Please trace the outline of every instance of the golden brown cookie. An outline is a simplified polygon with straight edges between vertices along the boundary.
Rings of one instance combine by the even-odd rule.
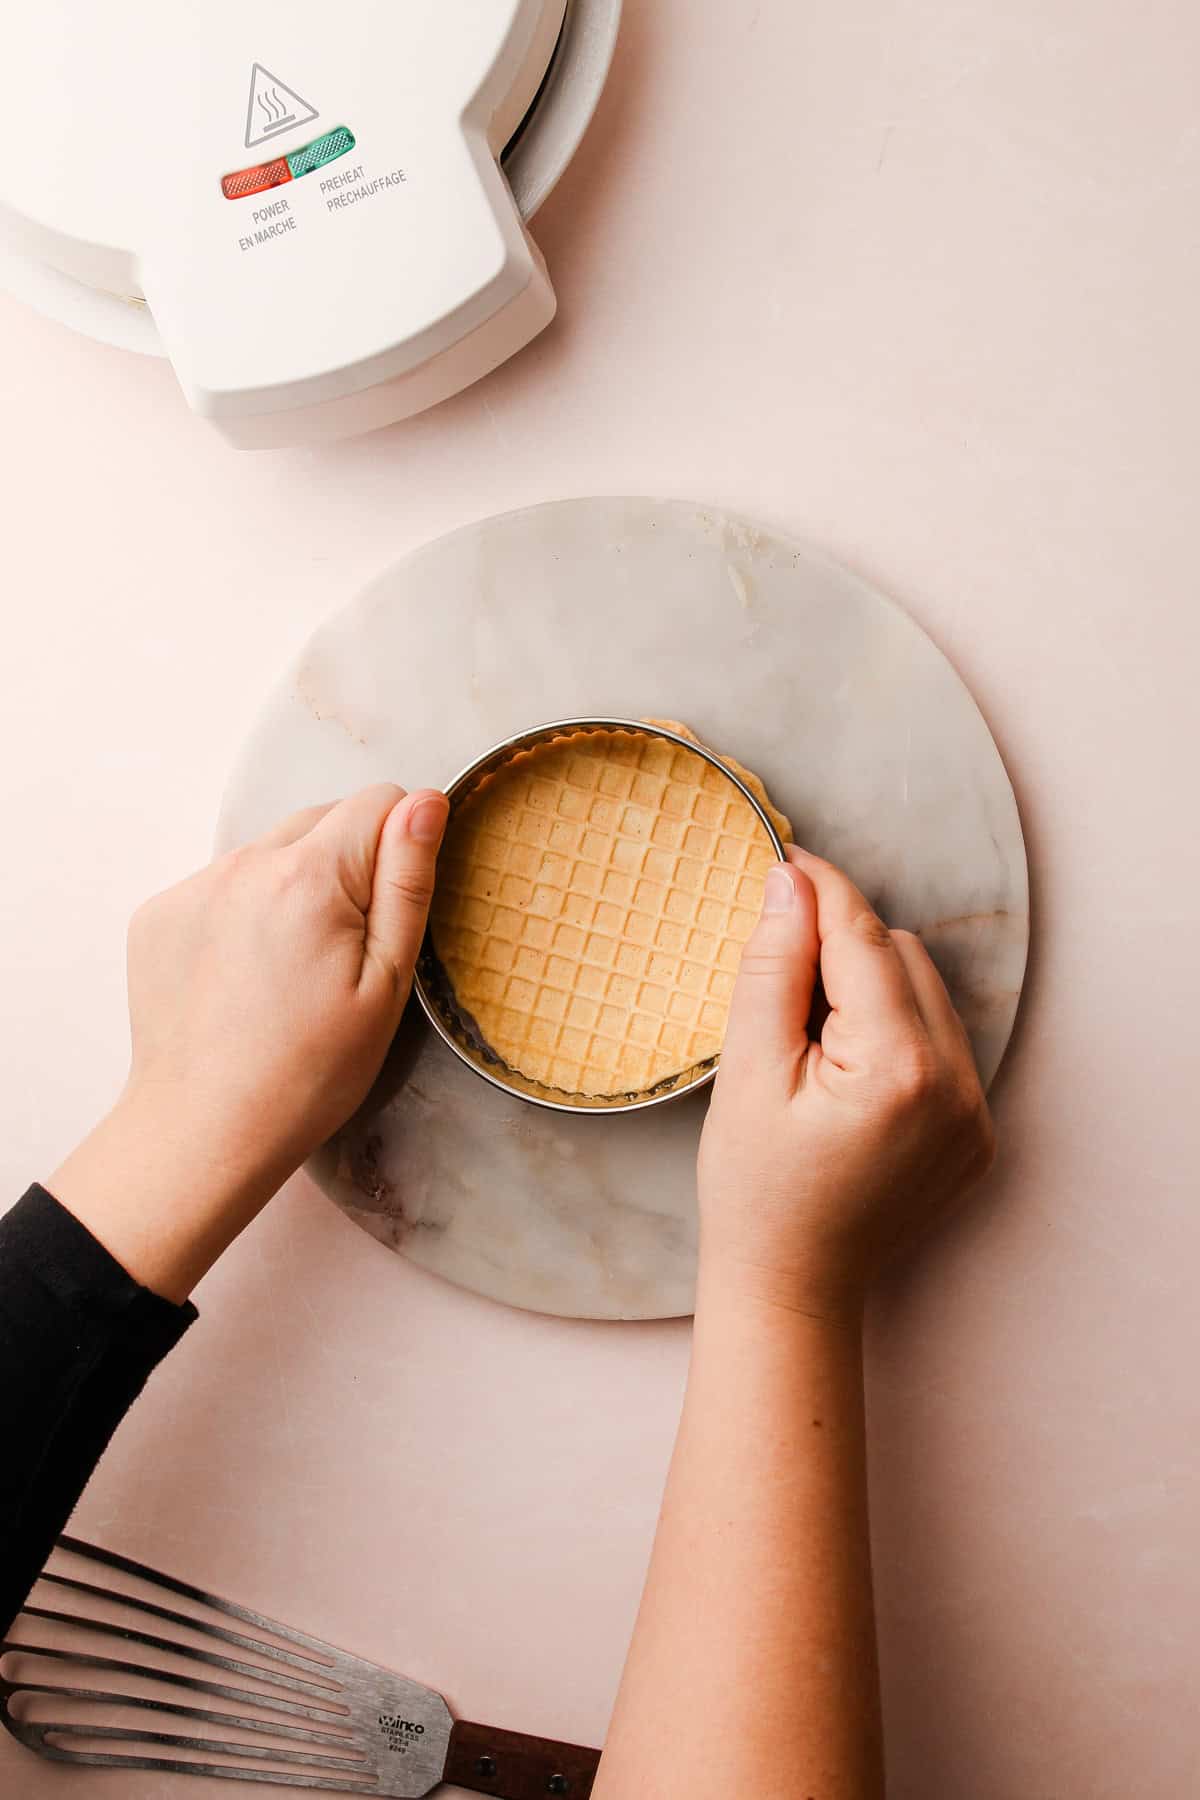
[[[455,810],[441,854],[431,918],[432,942],[461,1010],[471,1016],[486,1043],[510,1068],[547,1087],[596,1098],[644,1092],[719,1054],[740,952],[757,918],[774,849],[760,819],[743,795],[700,755],[652,735],[617,731],[575,736],[525,751],[490,776]],[[786,841],[791,827],[769,804],[757,778],[728,763],[761,800]]]

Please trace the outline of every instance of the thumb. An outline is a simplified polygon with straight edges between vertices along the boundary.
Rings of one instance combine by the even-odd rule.
[[[402,993],[406,998],[424,933],[434,886],[436,860],[448,817],[448,804],[445,795],[435,790],[418,790],[399,801],[388,814],[378,840],[368,914],[365,954],[394,973]]]
[[[792,1072],[808,1044],[806,1027],[811,1008],[820,955],[815,890],[805,874],[791,863],[773,864],[766,878],[763,909],[757,926],[745,945],[732,999],[721,1062],[722,1072],[744,1071],[748,1077],[774,1067]]]

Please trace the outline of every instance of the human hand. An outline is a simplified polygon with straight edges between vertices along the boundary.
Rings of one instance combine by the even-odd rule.
[[[790,846],[788,863],[770,872],[764,913],[744,952],[699,1161],[702,1281],[741,1283],[755,1295],[824,1317],[858,1313],[867,1284],[896,1241],[944,1208],[989,1167],[994,1153],[993,1129],[964,1028],[924,947],[912,933],[888,930],[848,878],[826,862]],[[819,971],[830,1010],[818,1042],[806,1030]]]
[[[56,1174],[51,1189],[141,1281],[179,1298],[279,1185],[350,1116],[366,1095],[401,1019],[425,926],[447,806],[444,795],[379,784],[331,806],[309,809],[144,904],[131,922],[128,957],[132,1052],[129,1081],[114,1111]]]

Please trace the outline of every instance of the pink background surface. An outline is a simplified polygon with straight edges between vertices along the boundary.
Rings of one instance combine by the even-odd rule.
[[[204,858],[226,770],[268,684],[319,620],[406,548],[472,517],[558,495],[635,491],[708,499],[812,539],[906,604],[971,683],[1008,759],[1023,810],[1034,878],[1035,950],[1022,1020],[994,1094],[1003,1152],[985,1195],[879,1295],[869,1328],[872,1479],[892,1792],[903,1800],[1181,1800],[1199,1790],[1200,1572],[1195,1081],[1200,1065],[1195,776],[1198,203],[1200,14],[1180,0],[845,2],[837,6],[632,0],[611,86],[584,150],[536,226],[561,298],[555,328],[490,381],[411,425],[328,450],[239,457],[185,411],[167,367],[93,345],[0,299],[4,633],[0,662],[3,1191],[46,1173],[110,1100],[124,1070],[123,931],[135,901]],[[298,1178],[198,1294],[202,1318],[124,1428],[77,1514],[78,1528],[439,1686],[469,1717],[592,1741],[603,1734],[636,1602],[685,1372],[686,1326],[598,1327],[521,1316],[456,1292],[387,1255]],[[43,1767],[0,1742],[0,1792],[199,1800],[202,1783]]]

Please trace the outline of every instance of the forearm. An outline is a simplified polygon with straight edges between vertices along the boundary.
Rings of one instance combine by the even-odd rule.
[[[55,1172],[50,1184],[56,1197],[139,1283],[176,1304],[185,1301],[199,1280],[252,1219],[292,1171],[288,1161],[266,1168],[231,1145],[227,1122],[182,1110],[171,1097],[149,1094],[130,1085],[114,1107]]]
[[[5,1449],[0,1464],[0,1637],[24,1598],[118,1424],[154,1368],[196,1316],[192,1306],[176,1307],[137,1284],[94,1238],[44,1191],[35,1188],[0,1220],[0,1435]]]
[[[861,1349],[858,1323],[829,1323],[727,1292],[703,1272],[687,1396],[644,1597],[596,1790],[596,1800],[727,1800],[729,1794],[871,1800],[884,1790],[868,1535]]]

